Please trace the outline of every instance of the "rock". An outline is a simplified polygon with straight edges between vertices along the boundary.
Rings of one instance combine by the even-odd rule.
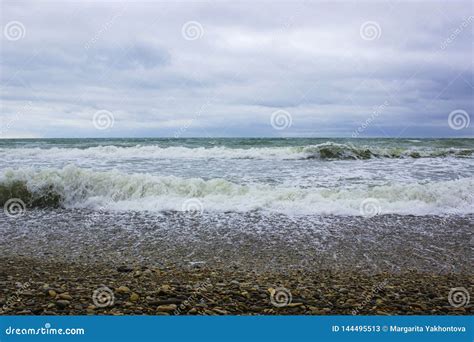
[[[218,308],[214,308],[213,311],[219,314],[224,315],[229,314],[229,312],[225,310]]]
[[[70,301],[66,300],[58,300],[57,302],[56,300],[56,305],[61,308],[64,308],[70,305]]]
[[[184,300],[174,298],[170,298],[166,300],[160,300],[154,301],[156,300],[150,301],[150,303],[148,304],[153,305],[159,306],[163,305],[174,304],[178,305],[182,303],[183,301]]]
[[[131,268],[127,266],[119,266],[117,269],[118,272],[123,273],[128,273],[133,271],[133,268]]]
[[[302,303],[290,303],[286,306],[291,307],[296,307],[301,306],[304,304]]]
[[[116,291],[118,293],[129,293],[130,291],[130,289],[126,286],[121,286],[117,288]]]
[[[391,314],[383,311],[377,310],[376,313],[378,315],[389,315]]]
[[[173,311],[177,309],[177,305],[173,304],[168,304],[170,305],[162,305],[158,306],[156,310],[158,311],[165,312],[169,312]]]
[[[170,293],[171,291],[171,286],[169,285],[164,284],[166,285],[162,285],[160,289],[163,293]]]
[[[136,293],[132,293],[130,296],[130,300],[131,302],[135,302],[139,300],[139,295]]]
[[[57,294],[56,291],[53,290],[49,290],[48,293],[49,296],[53,298],[56,297]]]
[[[62,293],[58,295],[58,298],[66,300],[72,300],[72,296],[71,296],[67,293]]]

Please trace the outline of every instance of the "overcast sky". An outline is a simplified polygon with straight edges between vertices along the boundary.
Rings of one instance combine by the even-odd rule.
[[[256,136],[293,137],[304,136],[327,137],[342,136],[441,137],[472,137],[474,132],[473,26],[474,22],[472,1],[412,2],[398,0],[382,2],[322,1],[287,2],[259,1],[237,2],[127,2],[1,1],[1,97],[0,138],[21,137],[121,137]],[[462,125],[454,130],[448,117],[454,111]]]

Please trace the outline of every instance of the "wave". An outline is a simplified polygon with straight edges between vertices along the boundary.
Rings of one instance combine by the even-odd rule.
[[[378,158],[431,158],[446,157],[469,158],[474,156],[474,149],[464,148],[451,148],[395,147],[383,147],[357,146],[350,144],[340,144],[332,142],[327,142],[322,144],[302,146],[282,147],[264,147],[242,148],[216,147],[207,148],[201,147],[192,148],[184,147],[161,147],[153,145],[149,146],[120,147],[116,146],[108,146],[90,147],[85,149],[75,148],[59,148],[55,147],[50,149],[30,148],[0,149],[0,154],[13,154],[17,157],[53,158],[62,158],[70,160],[76,158],[133,159],[138,158],[161,159],[275,159],[279,160],[292,159],[300,160],[309,159],[332,160],[352,160]]]
[[[61,169],[49,169],[37,170],[29,168],[15,170],[9,169],[0,174],[0,205],[12,198],[21,198],[28,206],[61,206],[67,208],[87,208],[97,210],[152,211],[185,210],[191,208],[213,212],[234,211],[238,212],[257,210],[297,214],[364,215],[368,212],[422,215],[459,214],[474,213],[474,178],[466,178],[457,180],[422,184],[394,184],[383,186],[350,189],[338,188],[305,188],[274,186],[262,184],[244,185],[236,184],[223,179],[204,180],[199,178],[164,177],[147,174],[127,174],[116,171],[100,172],[79,168],[71,165]]]

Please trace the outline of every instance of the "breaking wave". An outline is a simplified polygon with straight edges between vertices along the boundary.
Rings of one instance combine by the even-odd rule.
[[[474,212],[474,177],[450,181],[391,185],[350,189],[338,188],[305,188],[274,186],[262,184],[242,185],[219,179],[206,180],[198,178],[161,177],[148,174],[127,174],[116,171],[100,172],[79,168],[71,165],[61,169],[48,169],[38,170],[27,168],[15,170],[9,169],[0,174],[0,204],[4,204],[9,198],[20,198],[30,206],[61,206],[67,208],[88,208],[96,210],[153,211],[182,210],[184,201],[195,199],[202,207],[203,211],[248,211],[257,210],[298,214],[362,215],[361,206],[365,200],[375,201],[380,208],[380,214],[393,213],[407,215],[469,214]]]
[[[162,159],[271,159],[283,160],[288,159],[353,160],[377,158],[430,158],[445,157],[470,158],[474,156],[474,149],[464,148],[434,148],[412,147],[408,148],[396,147],[371,147],[357,146],[350,144],[340,144],[332,142],[327,142],[322,144],[302,146],[282,147],[259,147],[243,148],[213,147],[209,148],[199,147],[195,148],[181,147],[138,146],[130,147],[108,146],[91,147],[83,149],[77,148],[60,148],[56,147],[48,149],[32,148],[0,149],[0,155],[14,153],[16,157],[24,157],[65,158],[69,159],[76,158],[99,158],[112,159],[119,158],[128,159],[139,158]]]

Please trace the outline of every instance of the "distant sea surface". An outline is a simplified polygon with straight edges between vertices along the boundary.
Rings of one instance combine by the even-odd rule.
[[[150,212],[183,211],[216,213],[235,212],[254,212],[299,215],[369,216],[377,214],[420,215],[472,214],[474,210],[474,139],[180,139],[30,139],[26,140],[0,140],[0,194],[2,203],[19,192],[26,191],[31,202],[71,209],[104,210],[113,212],[144,211]]]

